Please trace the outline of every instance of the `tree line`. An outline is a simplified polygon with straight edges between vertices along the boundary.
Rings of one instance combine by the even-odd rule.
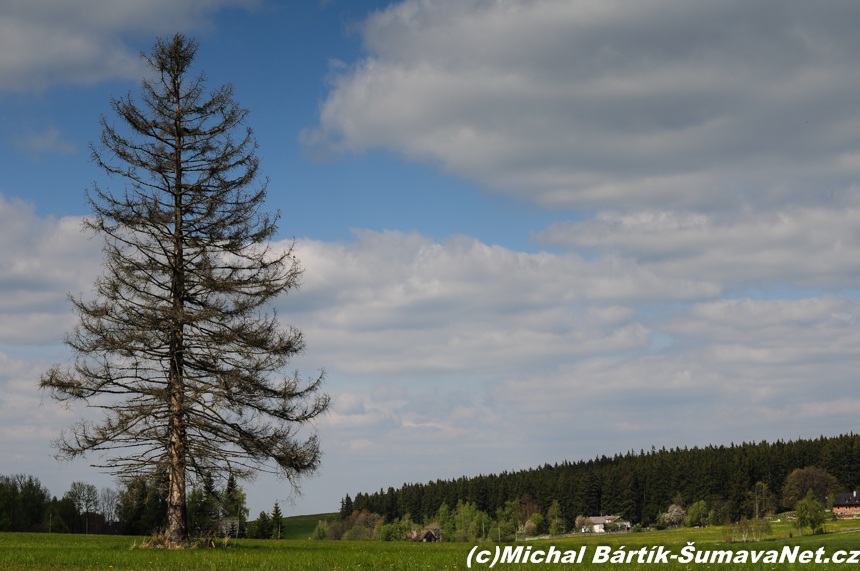
[[[575,462],[564,462],[521,471],[418,483],[407,483],[400,487],[371,493],[357,493],[354,499],[347,495],[341,502],[340,521],[348,521],[354,512],[382,515],[387,522],[402,521],[407,517],[412,521],[429,522],[438,518],[440,508],[457,509],[458,504],[474,506],[475,511],[493,515],[512,509],[512,502],[521,502],[526,495],[544,519],[553,506],[557,506],[558,517],[572,526],[578,516],[617,515],[646,526],[666,523],[668,505],[696,506],[694,513],[712,523],[737,522],[744,518],[758,518],[765,494],[772,511],[793,507],[792,501],[803,499],[786,497],[786,484],[789,475],[796,470],[814,466],[833,476],[835,491],[850,491],[860,487],[860,436],[850,433],[834,437],[768,442],[744,442],[738,445],[645,450]]]
[[[100,491],[96,486],[83,482],[73,482],[68,491],[63,494],[61,498],[52,497],[49,491],[36,477],[20,474],[8,475],[0,475],[0,531],[71,533],[100,533],[111,532],[116,533],[119,529],[118,525],[110,526],[110,522],[117,522],[117,516],[120,496],[118,490],[104,486]]]
[[[0,474],[0,531],[28,532],[150,535],[165,528],[168,522],[167,495],[168,475],[162,472],[149,477],[140,476],[123,479],[118,488],[103,487],[99,490],[95,485],[84,482],[72,482],[69,489],[61,497],[53,496],[37,477],[20,474],[5,476]],[[188,528],[193,537],[245,537],[249,535],[244,492],[233,477],[228,478],[223,487],[217,486],[212,476],[207,476],[199,485],[191,488],[188,500]]]

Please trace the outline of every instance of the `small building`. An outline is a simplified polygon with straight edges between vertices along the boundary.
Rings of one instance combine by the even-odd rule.
[[[833,511],[834,514],[839,514],[860,513],[860,497],[855,490],[854,492],[836,494],[834,498]]]
[[[591,520],[594,533],[604,533],[613,528],[618,531],[629,531],[633,525],[628,521],[619,516],[609,515],[611,516],[593,516],[589,518]]]
[[[417,542],[436,542],[440,541],[440,537],[435,533],[431,530],[425,530],[421,531],[413,530],[411,534],[411,540]]]

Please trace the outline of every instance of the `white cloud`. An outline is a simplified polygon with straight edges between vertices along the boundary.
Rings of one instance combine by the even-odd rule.
[[[534,236],[539,242],[578,250],[592,250],[606,255],[635,260],[637,264],[664,278],[693,278],[712,281],[727,287],[734,285],[783,285],[840,289],[860,286],[856,262],[860,249],[860,239],[856,230],[860,225],[860,207],[853,201],[840,209],[825,207],[787,207],[769,212],[748,211],[735,215],[711,215],[703,213],[647,210],[635,212],[600,211],[592,219],[555,224]]]
[[[853,395],[858,358],[860,302],[847,298],[825,297],[796,300],[722,300],[692,305],[671,319],[659,316],[647,323],[671,335],[676,343],[658,353],[602,356],[537,369],[521,362],[487,376],[466,368],[452,379],[430,373],[417,381],[405,374],[382,385],[374,375],[341,379],[349,394],[336,399],[334,414],[320,423],[323,440],[345,455],[360,454],[365,461],[382,462],[394,470],[390,477],[368,475],[363,492],[383,484],[513,469],[549,462],[658,446],[725,444],[734,441],[845,433],[853,424]],[[374,445],[357,448],[359,442]],[[456,468],[448,465],[456,457]]]
[[[89,291],[99,271],[101,243],[98,239],[90,240],[88,235],[81,231],[81,217],[41,218],[35,214],[32,206],[16,200],[8,201],[0,196],[0,272],[0,342],[9,344],[57,342],[74,323],[74,317],[67,299],[69,293],[76,295]]]
[[[690,444],[725,443],[731,439],[785,438],[786,434],[811,436],[844,432],[852,425],[851,412],[841,401],[851,402],[858,364],[857,345],[860,340],[860,303],[853,299],[827,297],[796,300],[725,300],[696,304],[672,319],[659,318],[648,324],[672,334],[676,343],[660,353],[619,359],[596,359],[569,364],[551,372],[516,372],[488,395],[488,404],[509,423],[516,421],[537,443],[545,440],[546,419],[551,418],[554,430],[574,433],[566,439],[586,438],[589,427],[602,431],[601,454],[612,439],[636,448],[654,443]]]
[[[70,154],[76,152],[76,144],[62,139],[62,134],[59,129],[52,127],[41,133],[30,133],[16,137],[14,141],[15,148],[22,151],[38,155],[46,153],[54,153],[62,155]]]
[[[649,346],[649,333],[627,304],[648,301],[709,299],[721,293],[717,284],[690,279],[666,281],[632,263],[612,259],[589,262],[576,255],[528,254],[486,245],[465,236],[454,236],[442,245],[417,234],[358,232],[353,243],[327,243],[309,240],[300,241],[295,250],[307,270],[302,291],[281,301],[282,313],[300,325],[319,360],[331,370],[356,374],[397,374],[406,371],[496,371],[529,363],[534,366],[595,356],[641,350]]]
[[[0,352],[0,417],[3,421],[0,425],[0,455],[13,450],[19,455],[32,459],[37,455],[47,455],[48,443],[59,435],[59,431],[76,419],[75,412],[53,405],[47,395],[44,399],[37,387],[40,376],[50,364],[40,360],[16,359]]]
[[[860,83],[860,63],[855,56],[860,44],[852,24],[860,19],[860,5],[811,6],[800,1],[769,4],[742,2],[678,3],[661,0],[630,2],[598,0],[558,1],[406,0],[371,15],[361,28],[368,55],[337,77],[323,105],[318,128],[302,134],[306,144],[352,151],[383,147],[415,160],[438,164],[448,172],[482,182],[501,192],[547,206],[676,208],[691,209],[840,199],[860,172],[860,116],[854,103]]]
[[[167,0],[11,0],[0,4],[0,90],[25,90],[42,89],[56,83],[89,83],[115,77],[138,78],[145,73],[137,52],[118,38],[125,35],[133,36],[174,33],[178,30],[198,30],[209,25],[211,14],[224,7],[235,6],[250,8],[259,4],[259,0],[194,0],[179,2]]]
[[[818,296],[795,300],[724,299],[721,282],[676,277],[650,269],[658,261],[682,256],[658,241],[649,245],[647,232],[689,232],[722,222],[694,215],[655,215],[619,225],[646,234],[617,240],[624,244],[640,243],[642,262],[609,257],[587,260],[575,254],[523,254],[458,235],[440,244],[418,234],[358,232],[353,243],[301,240],[295,249],[307,270],[302,289],[277,302],[283,320],[304,330],[308,351],[294,365],[307,372],[325,365],[334,399],[331,413],[318,421],[326,462],[323,476],[338,479],[326,493],[371,489],[375,486],[532,466],[545,462],[657,445],[724,443],[731,440],[840,433],[853,421],[854,408],[844,404],[855,383],[860,341],[860,302],[844,296]],[[87,290],[99,271],[100,243],[79,232],[80,218],[41,218],[22,202],[0,200],[0,339],[6,353],[0,355],[0,455],[11,459],[8,470],[43,474],[51,469],[48,441],[87,411],[65,411],[36,391],[36,382],[58,350],[59,337],[75,322],[64,294]],[[341,474],[359,456],[387,466],[383,479],[372,461]],[[39,344],[40,357],[27,354],[20,344]],[[54,477],[58,487],[69,485],[66,474]],[[655,335],[669,340],[655,345]]]

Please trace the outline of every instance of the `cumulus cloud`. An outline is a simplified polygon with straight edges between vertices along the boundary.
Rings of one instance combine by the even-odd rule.
[[[734,423],[761,431],[773,423],[785,432],[798,414],[811,421],[807,426],[846,427],[847,412],[840,407],[828,410],[828,405],[850,395],[858,362],[856,351],[860,333],[857,319],[860,314],[860,303],[850,298],[822,297],[796,300],[721,300],[696,304],[672,319],[661,318],[650,324],[674,336],[676,344],[658,354],[637,356],[619,360],[592,360],[571,365],[541,379],[527,376],[510,380],[496,398],[532,414],[565,407],[558,403],[588,403],[577,412],[597,418],[609,410],[608,416],[653,429],[671,416],[672,409],[682,411],[689,421],[716,428]],[[538,385],[546,390],[533,390]]]
[[[308,352],[294,364],[304,372],[324,365],[330,374],[327,389],[334,397],[331,413],[317,422],[327,455],[326,474],[348,472],[334,487],[368,490],[382,483],[373,459],[386,465],[385,485],[532,466],[544,462],[658,445],[721,443],[732,440],[840,433],[854,420],[853,394],[860,341],[860,301],[836,295],[767,300],[724,298],[723,281],[702,281],[651,269],[660,259],[682,257],[668,246],[630,237],[624,244],[639,242],[641,260],[604,257],[585,259],[576,254],[522,253],[457,235],[441,243],[415,233],[358,231],[353,242],[298,241],[296,252],[306,269],[302,289],[276,303],[283,321],[304,330]],[[80,218],[42,218],[21,201],[0,201],[0,339],[4,353],[0,353],[0,453],[16,471],[50,471],[48,441],[88,411],[66,411],[37,393],[36,381],[49,365],[61,337],[74,323],[65,293],[87,290],[99,271],[100,243],[79,232]],[[722,223],[686,215],[658,216],[627,225],[673,232]],[[349,468],[359,455],[364,461],[360,469]]]
[[[319,126],[302,134],[307,145],[352,151],[383,147],[412,159],[437,164],[450,173],[476,180],[499,192],[550,207],[629,208],[698,209],[753,204],[805,203],[840,199],[860,174],[860,117],[854,101],[860,83],[859,40],[851,24],[860,18],[860,5],[811,6],[801,2],[743,2],[677,3],[659,0],[637,2],[603,1],[406,0],[370,15],[361,28],[368,55],[337,76],[321,110]]]
[[[328,243],[310,240],[299,241],[296,251],[307,271],[301,293],[281,301],[282,312],[298,320],[310,343],[316,345],[327,368],[356,374],[401,373],[405,371],[496,371],[509,367],[641,350],[649,345],[649,330],[637,320],[630,303],[709,299],[721,293],[718,284],[692,279],[666,280],[629,262],[609,259],[588,262],[576,254],[523,253],[496,246],[488,246],[466,236],[453,236],[442,245],[418,234],[361,231],[350,243]]]
[[[165,0],[77,0],[73,2],[62,0],[42,0],[38,2],[13,0],[0,4],[0,90],[25,90],[42,89],[56,83],[89,83],[114,77],[139,78],[144,72],[138,53],[119,38],[124,35],[165,34],[180,30],[199,29],[208,25],[210,16],[219,9],[234,6],[250,8],[258,4],[260,0],[195,0],[180,2]]]
[[[321,433],[344,458],[376,459],[394,467],[397,457],[403,463],[391,483],[411,479],[425,480],[422,473],[434,478],[532,466],[536,464],[657,446],[724,444],[733,441],[838,434],[853,424],[853,389],[858,358],[860,303],[850,298],[826,296],[794,300],[718,300],[693,304],[669,318],[662,316],[647,320],[647,324],[671,336],[675,342],[661,351],[628,355],[616,354],[585,359],[556,360],[551,368],[536,368],[520,363],[484,376],[466,368],[458,378],[447,383],[437,375],[425,375],[419,382],[403,377],[381,382],[377,376],[350,377],[349,389],[335,400],[334,413],[320,422]],[[379,485],[379,476],[369,475],[364,489]],[[410,462],[429,466],[429,473],[405,466]],[[457,468],[449,468],[448,458],[456,458]]]
[[[81,231],[81,218],[69,216],[58,219],[51,217],[43,218],[36,215],[32,206],[17,200],[8,201],[0,195],[0,270],[0,342],[8,344],[57,342],[75,321],[67,297],[68,293],[77,294],[89,291],[99,271],[101,243]]]
[[[66,427],[64,423],[72,424],[76,417],[73,411],[50,405],[42,406],[49,401],[37,391],[37,383],[40,376],[49,366],[44,360],[18,359],[0,352],[0,417],[3,421],[0,425],[0,454],[11,462],[20,460],[41,461],[48,455],[48,443],[58,436],[60,430]]]
[[[836,289],[855,288],[860,285],[856,264],[860,243],[856,229],[860,226],[860,208],[854,202],[839,209],[827,207],[786,207],[767,212],[746,211],[736,215],[719,215],[691,212],[645,210],[633,212],[604,211],[589,219],[555,224],[533,236],[537,241],[544,244],[636,260],[638,264],[665,278],[695,277],[729,286],[782,285]]]

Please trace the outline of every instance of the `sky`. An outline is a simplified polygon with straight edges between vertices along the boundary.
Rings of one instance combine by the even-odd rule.
[[[98,418],[85,408],[64,409],[36,388],[40,377],[52,364],[72,362],[62,339],[77,323],[67,295],[88,295],[101,270],[101,240],[80,230],[90,211],[83,192],[94,185],[122,189],[89,161],[89,142],[99,139],[101,115],[113,123],[110,99],[138,94],[145,69],[139,55],[162,37],[181,31],[200,42],[196,66],[212,88],[231,82],[257,139],[262,172],[269,178],[267,208],[282,213],[274,247],[294,246],[304,270],[301,288],[273,303],[282,321],[303,331],[307,349],[291,364],[308,378],[324,368],[331,411],[315,423],[324,457],[318,474],[302,480],[300,491],[265,474],[244,484],[252,517],[278,500],[288,515],[336,511],[343,496],[415,482],[508,471],[645,449],[831,436],[854,431],[858,406],[855,385],[860,363],[860,64],[860,4],[781,1],[451,0],[188,0],[13,0],[0,4],[0,280],[0,474],[33,473],[58,497],[76,480],[112,486],[112,477],[89,466],[99,456],[59,464],[49,443],[79,418]]]

